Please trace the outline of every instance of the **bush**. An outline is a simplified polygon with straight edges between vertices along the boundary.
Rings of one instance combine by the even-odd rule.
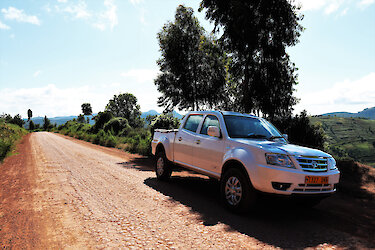
[[[106,111],[104,112],[100,112],[94,117],[95,123],[93,127],[92,128],[91,132],[96,133],[98,133],[100,129],[102,129],[106,123],[112,119],[113,117],[112,113]]]
[[[103,129],[107,132],[111,131],[112,132],[116,135],[120,133],[120,131],[129,129],[130,127],[126,118],[118,117],[114,118],[113,118],[104,125]]]
[[[5,119],[0,119],[0,162],[11,152],[15,143],[25,135],[27,134],[27,131],[19,126],[14,124],[10,124],[5,122]]]
[[[173,115],[171,114],[162,114],[153,119],[150,125],[151,127],[151,134],[153,135],[155,129],[171,129],[178,128],[180,124],[180,122],[178,118],[173,117]]]

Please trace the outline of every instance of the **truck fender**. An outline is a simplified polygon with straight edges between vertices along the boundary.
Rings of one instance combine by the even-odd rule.
[[[251,182],[251,177],[255,169],[253,165],[255,161],[255,157],[250,151],[243,148],[234,148],[226,152],[223,158],[223,163],[222,168],[221,175],[230,167],[234,165],[238,165],[236,167],[240,167],[242,171],[245,171]]]
[[[173,149],[169,140],[166,136],[162,136],[159,140],[158,145],[157,145],[155,154],[157,154],[157,152],[160,146],[162,146],[164,149],[164,153],[165,151],[166,156],[169,161],[173,161]]]

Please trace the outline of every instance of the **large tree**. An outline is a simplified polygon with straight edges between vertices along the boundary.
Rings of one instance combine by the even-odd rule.
[[[215,42],[213,37],[207,35],[205,31],[200,25],[197,19],[193,14],[193,9],[180,5],[176,11],[174,22],[167,22],[157,36],[160,45],[161,57],[157,62],[161,72],[155,80],[155,84],[162,95],[158,100],[158,104],[170,112],[173,108],[184,109],[191,109],[196,110],[206,108],[213,108],[223,101],[225,94],[224,90],[226,73],[225,68],[225,58],[223,52]]]
[[[286,47],[295,45],[303,28],[298,22],[304,17],[298,14],[298,8],[293,5],[290,0],[201,0],[200,11],[206,9],[206,18],[215,24],[214,32],[218,32],[222,35],[219,40],[221,45],[230,56],[231,62],[229,70],[234,81],[231,85],[234,94],[233,109],[244,112],[262,112],[264,116],[272,117],[276,115],[289,116],[292,110],[292,106],[296,103],[296,99],[293,95],[294,86],[297,82],[296,68],[286,52]]]
[[[137,99],[133,94],[129,93],[125,93],[125,94],[114,95],[113,99],[109,100],[109,102],[107,105],[105,110],[113,114],[113,116],[118,117],[123,117],[127,119],[131,127],[140,127],[144,125],[140,116],[141,114],[140,107],[137,103]]]

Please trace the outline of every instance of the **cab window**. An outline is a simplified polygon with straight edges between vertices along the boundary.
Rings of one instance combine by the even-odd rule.
[[[208,127],[211,126],[215,126],[219,128],[220,128],[219,122],[217,117],[213,115],[208,115],[205,119],[205,120],[200,133],[206,135],[207,135]]]
[[[196,132],[197,129],[200,123],[203,118],[203,115],[190,115],[187,120],[183,128],[190,131],[195,132]]]

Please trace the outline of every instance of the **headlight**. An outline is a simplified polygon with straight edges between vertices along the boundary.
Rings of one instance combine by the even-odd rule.
[[[328,166],[329,170],[337,170],[336,163],[335,159],[331,157],[331,158],[326,159],[328,160]]]
[[[266,161],[268,165],[272,165],[289,168],[295,168],[295,167],[288,155],[282,154],[270,153],[269,155],[267,152],[266,157]]]

